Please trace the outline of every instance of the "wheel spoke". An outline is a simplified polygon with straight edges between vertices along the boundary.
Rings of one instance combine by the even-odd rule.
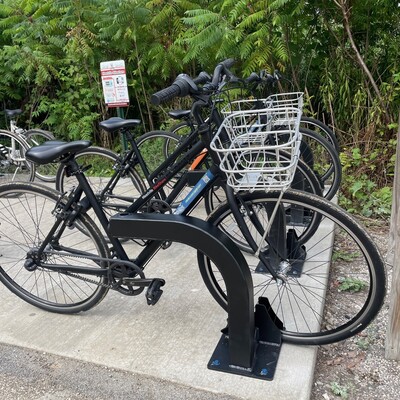
[[[48,243],[40,259],[36,261],[31,254],[35,254],[43,242],[56,220],[53,211],[59,199],[60,193],[30,184],[16,184],[4,185],[0,190],[0,212],[3,216],[0,228],[0,246],[2,250],[0,258],[0,280],[11,290],[27,302],[50,311],[65,312],[78,312],[92,307],[102,299],[107,291],[103,284],[106,278],[91,276],[89,283],[85,277],[78,274],[71,275],[55,270],[57,265],[86,266],[93,268],[100,268],[96,261],[76,256],[81,252],[87,257],[89,255],[107,257],[107,246],[95,225],[86,216],[78,217],[72,226],[67,229],[60,225],[54,236],[59,232],[56,248],[63,248],[61,255]],[[65,252],[68,247],[73,249],[74,253],[69,255]],[[10,198],[9,193],[19,194]]]
[[[268,298],[273,311],[284,325],[285,329],[282,333],[285,340],[297,343],[321,344],[335,341],[352,335],[373,318],[381,305],[384,297],[385,282],[383,261],[371,240],[353,218],[342,210],[323,199],[288,190],[281,201],[284,218],[279,218],[279,226],[264,245],[263,253],[271,270],[278,276],[274,279],[270,273],[264,272],[259,259],[253,255],[246,256],[253,279],[253,290],[256,302],[260,296]],[[243,199],[258,217],[258,223],[265,227],[269,221],[267,210],[271,210],[278,198],[278,192],[256,193],[244,195]],[[213,214],[209,221],[220,228],[237,242],[244,241],[244,237],[236,225],[228,205],[222,204]],[[214,284],[204,281],[216,300],[225,307],[227,301],[224,283],[220,279],[219,272],[208,258],[203,256],[199,258],[199,267],[208,269],[213,278]],[[255,242],[261,240],[260,233],[248,226]],[[282,264],[273,254],[279,254],[286,250],[287,257]],[[279,250],[271,251],[275,244],[281,246]],[[289,232],[296,231],[296,235],[291,234],[289,241]],[[294,247],[289,250],[292,242]]]

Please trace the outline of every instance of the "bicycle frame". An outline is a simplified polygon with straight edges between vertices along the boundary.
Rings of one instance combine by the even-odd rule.
[[[24,138],[19,136],[15,137],[17,135],[11,131],[1,130],[0,129],[0,133],[4,132],[5,133],[12,138],[11,141],[11,145],[10,149],[11,153],[10,153],[13,160],[17,162],[24,162],[25,158],[20,156],[22,155],[17,153],[16,144],[15,139],[20,140],[25,147],[26,145],[26,149],[28,149],[29,145]]]
[[[63,218],[59,217],[44,241],[38,251],[38,258],[45,250],[47,245],[52,242],[57,241],[57,237],[60,236],[69,224],[73,223],[73,219],[76,215],[75,210],[83,211],[92,208],[98,218],[110,241],[113,253],[123,263],[131,264],[131,260],[128,257],[120,241],[116,238],[108,234],[108,227],[109,221],[97,199],[86,178],[75,160],[71,160],[67,162],[67,166],[72,174],[76,176],[79,184],[78,188],[72,194],[63,208],[66,211],[70,210],[71,217]],[[221,179],[221,172],[217,165],[213,164],[185,198],[180,205],[175,211],[175,215],[188,215],[196,206],[205,193],[212,188],[217,179]],[[256,249],[258,248],[250,233],[239,208],[242,204],[237,204],[232,189],[226,187],[228,201],[230,201],[234,214],[240,229],[252,247]],[[144,248],[134,260],[134,265],[144,270],[144,268],[161,246],[163,242],[151,240],[146,243]],[[102,276],[105,274],[105,269],[94,269],[76,266],[69,266],[64,269],[78,273]],[[161,185],[155,190],[151,189],[143,195],[131,206],[133,211],[138,210],[148,199],[151,194],[154,194],[161,189]],[[259,257],[273,277],[277,279],[277,273],[269,264],[268,259],[260,252]],[[197,154],[198,150],[196,146],[192,148],[192,152]],[[256,227],[264,232],[258,220]],[[64,221],[64,225],[57,233],[57,230]],[[175,168],[180,170],[181,165],[178,163]],[[97,257],[93,257],[93,260],[103,261]],[[204,146],[201,141],[197,147]],[[174,177],[174,171],[169,173]],[[45,267],[52,268],[47,263]],[[253,214],[252,221],[256,218]],[[126,213],[132,212],[127,209]],[[269,239],[265,239],[268,244]],[[81,197],[85,194],[84,198]]]
[[[187,184],[187,174],[183,174],[176,182],[171,193],[167,196],[163,189],[166,184],[189,164],[191,164],[189,171],[193,170],[203,163],[208,153],[206,148],[206,144],[199,141],[199,129],[193,129],[170,155],[154,171],[150,173],[145,161],[130,130],[126,129],[122,133],[126,138],[131,147],[131,149],[123,155],[112,176],[100,193],[98,197],[103,200],[106,196],[113,197],[110,194],[117,184],[118,180],[127,168],[139,165],[149,186],[145,192],[137,198],[116,196],[116,198],[133,203],[126,211],[128,212],[136,212],[146,203],[150,197],[154,197],[159,198],[169,204],[172,204],[182,190]],[[119,205],[114,203],[106,205],[110,208],[114,208],[116,211],[121,211],[121,207],[125,211],[127,205]],[[196,107],[203,107],[208,104],[201,100]],[[219,115],[212,110],[214,120],[220,120]],[[208,128],[204,130],[208,133]]]
[[[78,182],[78,186],[70,196],[67,202],[62,209],[73,214],[72,208],[78,208],[79,212],[84,212],[92,208],[109,239],[113,250],[117,255],[120,260],[130,261],[123,247],[118,239],[113,237],[108,234],[108,219],[89,184],[83,172],[75,159],[70,159],[64,162],[68,175],[75,176]],[[149,199],[161,191],[164,185],[198,155],[205,145],[202,141],[197,140],[199,133],[197,130],[185,140],[162,165],[153,172],[148,178],[150,182],[163,171],[166,170],[162,178],[151,186],[148,190],[132,203],[132,205],[125,212],[137,212],[147,203]],[[38,250],[39,258],[45,250],[47,245],[55,240],[57,236],[61,236],[66,227],[73,222],[73,219],[59,216],[51,230]],[[187,202],[184,210],[180,209],[180,214],[187,214],[189,210],[193,209],[202,195],[213,183],[217,178],[217,172],[213,176],[210,172],[206,181],[208,185],[203,184],[202,190],[196,189],[196,196],[191,195],[190,202]],[[151,246],[146,246],[149,250],[144,253],[140,259],[144,259],[149,260],[151,257],[160,246],[160,242],[156,242]],[[133,149],[130,151],[136,154],[139,164],[146,168],[145,163],[134,141],[133,142]],[[75,267],[68,267],[72,271],[83,273],[96,274],[96,271],[92,271],[88,272],[88,268]],[[175,163],[174,162],[187,148],[187,151],[179,161]],[[170,195],[171,199],[177,193],[176,187]],[[64,220],[64,226],[58,231]],[[108,189],[113,182],[113,178],[109,184]],[[96,270],[102,274],[105,271]],[[219,168],[215,167],[215,173]],[[214,179],[209,179],[212,175]],[[115,179],[117,174],[112,177]]]

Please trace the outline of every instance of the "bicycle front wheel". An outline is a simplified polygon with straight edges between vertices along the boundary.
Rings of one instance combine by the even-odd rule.
[[[25,154],[29,147],[26,143],[17,136],[8,131],[0,130],[0,183],[17,182],[30,182],[34,180],[35,174],[35,166],[26,160]]]
[[[318,120],[310,117],[302,116],[300,121],[300,125],[302,128],[306,128],[311,130],[319,134],[329,141],[334,147],[338,154],[340,153],[340,146],[337,138],[335,134],[332,129],[325,124]]]
[[[0,232],[1,255],[0,260],[0,281],[11,291],[25,301],[47,311],[62,313],[76,313],[90,309],[99,303],[108,292],[108,276],[84,275],[61,269],[57,270],[57,265],[63,268],[76,265],[86,267],[95,268],[104,267],[104,262],[92,259],[94,257],[108,257],[108,251],[107,246],[98,229],[90,218],[85,215],[78,216],[71,227],[65,229],[58,241],[54,240],[48,244],[41,258],[39,265],[33,268],[28,266],[27,262],[42,243],[55,221],[54,214],[57,210],[60,199],[60,194],[54,190],[36,184],[20,183],[11,183],[0,186],[0,213],[1,217]]]
[[[261,250],[267,258],[276,278],[256,256],[245,255],[252,273],[255,301],[260,297],[267,297],[270,305],[269,313],[281,329],[283,340],[296,344],[319,345],[331,343],[345,339],[362,330],[375,317],[383,302],[385,294],[385,273],[383,261],[374,243],[357,221],[343,210],[322,198],[298,191],[288,190],[284,194],[274,221],[268,221],[279,198],[279,192],[246,194],[242,199],[250,209],[259,214],[262,208],[265,219],[264,226],[271,222],[271,228],[268,243],[262,241],[262,237],[254,235],[254,239],[262,244]],[[198,253],[199,267],[206,286],[214,298],[223,308],[227,310],[227,300],[224,283],[218,270],[211,260],[203,254]],[[237,226],[228,204],[224,203],[209,216],[209,222],[225,231],[238,232]],[[309,228],[309,219],[313,214],[319,222],[318,230],[306,240],[302,240],[303,232]]]
[[[29,146],[32,147],[40,145],[47,141],[54,140],[55,138],[51,132],[39,129],[31,129],[24,133],[26,140]],[[35,176],[39,179],[45,182],[55,182],[57,172],[59,165],[58,163],[51,163],[43,165],[36,165],[35,172]]]

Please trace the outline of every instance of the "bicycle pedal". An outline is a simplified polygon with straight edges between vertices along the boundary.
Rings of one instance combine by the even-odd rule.
[[[163,290],[159,289],[165,284],[165,280],[156,278],[157,279],[153,279],[149,286],[147,290],[146,295],[147,304],[150,305],[154,305],[157,303],[161,296],[163,292]]]

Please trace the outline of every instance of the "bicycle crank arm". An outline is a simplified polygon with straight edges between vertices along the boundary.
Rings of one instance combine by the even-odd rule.
[[[160,298],[163,292],[160,288],[165,285],[165,280],[158,278],[149,279],[143,278],[123,278],[122,282],[131,286],[148,287],[146,294],[147,305],[155,305]]]
[[[153,282],[154,281],[158,281],[162,282],[161,286],[162,286],[166,283],[165,282],[163,279],[155,278],[151,279],[141,278],[123,278],[122,280],[122,284],[133,286],[144,287],[149,287]]]

